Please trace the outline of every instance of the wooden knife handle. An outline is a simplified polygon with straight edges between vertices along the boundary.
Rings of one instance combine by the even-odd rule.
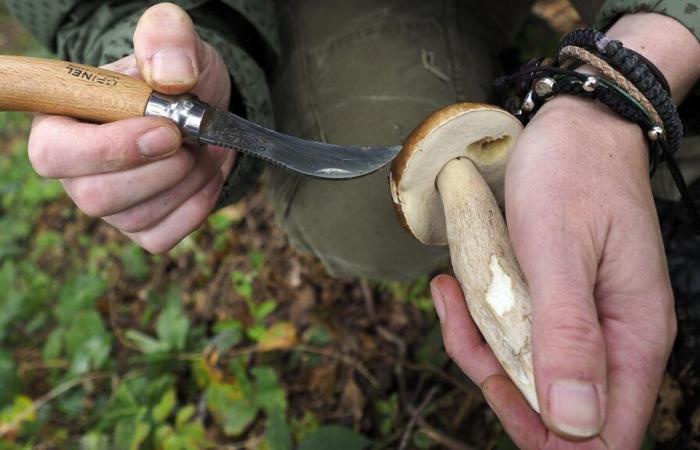
[[[99,123],[111,122],[143,115],[152,90],[145,82],[119,73],[84,65],[57,60],[0,55],[0,110],[11,111],[25,111],[64,115]]]

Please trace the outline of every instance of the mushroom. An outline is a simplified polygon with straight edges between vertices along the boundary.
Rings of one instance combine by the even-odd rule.
[[[509,241],[505,223],[499,206],[504,203],[504,175],[513,145],[523,128],[520,122],[506,111],[491,105],[463,103],[447,107],[432,114],[412,132],[392,165],[390,177],[390,188],[397,215],[404,228],[422,243],[429,245],[449,245],[453,268],[464,292],[470,314],[498,360],[532,407],[540,412],[534,382],[531,348],[531,302],[526,285]]]

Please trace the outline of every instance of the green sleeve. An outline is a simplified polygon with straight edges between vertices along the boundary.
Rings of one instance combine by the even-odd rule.
[[[273,64],[279,50],[272,0],[180,0],[174,2],[189,12],[201,37],[219,51],[227,65],[245,116],[255,122],[269,127],[273,125],[272,109],[265,71]],[[5,0],[9,9],[41,42],[61,58],[97,66],[119,59],[133,52],[133,32],[140,17],[147,8],[157,2],[149,1],[98,2],[85,0]],[[263,166],[260,161],[241,154],[237,163],[226,182],[218,206],[230,204],[238,200],[255,184]]]
[[[618,18],[623,15],[640,12],[653,12],[663,14],[674,18],[684,25],[700,40],[700,0],[606,0],[599,14],[597,24],[599,28],[607,29]]]
[[[598,16],[597,27],[604,30],[608,28],[622,15],[640,12],[652,12],[662,14],[674,18],[686,27],[700,40],[700,0],[606,0]],[[700,86],[696,86],[688,95],[679,109],[684,125],[686,136],[700,136]]]

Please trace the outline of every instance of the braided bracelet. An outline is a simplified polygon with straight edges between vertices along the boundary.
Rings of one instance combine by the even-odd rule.
[[[659,114],[663,122],[669,149],[674,154],[678,149],[683,138],[683,128],[675,106],[672,101],[670,87],[666,79],[659,69],[647,59],[635,51],[625,48],[620,41],[610,39],[596,29],[585,29],[575,30],[565,36],[560,43],[554,65],[562,66],[562,49],[571,46],[581,47],[598,56],[620,72],[622,76],[639,89],[643,95],[654,107]]]
[[[597,30],[575,30],[562,39],[556,59],[552,60],[538,59],[529,61],[520,72],[510,76],[498,78],[495,83],[496,89],[501,90],[508,86],[516,86],[515,96],[508,100],[506,107],[526,125],[544,103],[558,94],[576,95],[597,100],[618,114],[642,127],[649,143],[650,175],[654,173],[660,159],[666,162],[696,231],[700,235],[700,218],[674,156],[683,138],[683,128],[677,111],[671,100],[670,88],[665,78],[653,64],[637,53],[625,48],[619,41],[610,40]],[[600,72],[603,76],[591,76],[572,70],[576,67],[572,62],[579,64],[590,64]]]

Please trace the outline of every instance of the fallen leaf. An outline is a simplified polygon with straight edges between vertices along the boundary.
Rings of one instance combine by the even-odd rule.
[[[692,429],[693,435],[696,436],[700,435],[700,407],[695,410],[695,411],[691,417],[690,421]]]
[[[335,393],[336,383],[337,362],[326,364],[322,364],[313,368],[309,377],[309,391],[314,393],[322,397],[329,398]]]
[[[258,348],[263,351],[278,350],[282,350],[291,348],[298,342],[297,331],[294,325],[288,322],[278,322],[266,330],[263,333],[258,342]]]
[[[654,412],[650,426],[651,432],[655,439],[660,443],[665,443],[674,439],[681,430],[682,426],[678,418],[678,411],[683,403],[683,394],[677,382],[666,373],[659,395],[659,399]]]
[[[354,421],[356,424],[362,419],[364,407],[366,403],[364,395],[352,376],[350,376],[348,381],[345,386],[341,398],[341,407],[345,410],[349,410],[352,414]]]

